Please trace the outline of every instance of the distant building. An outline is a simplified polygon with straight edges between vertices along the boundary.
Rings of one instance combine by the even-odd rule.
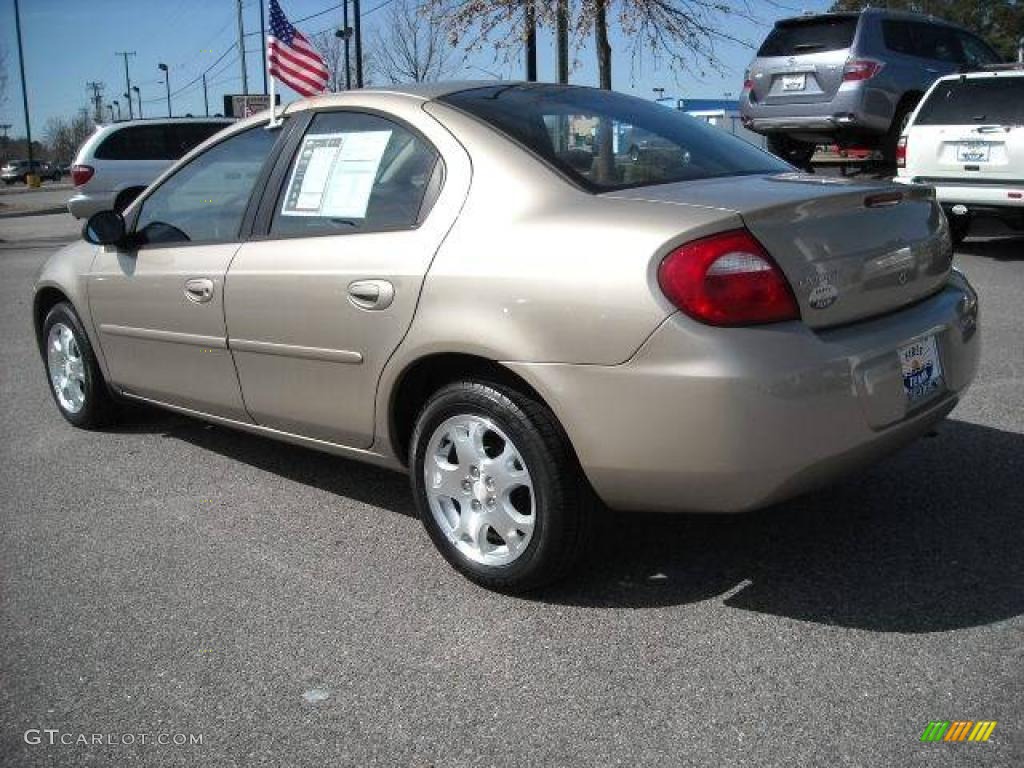
[[[657,102],[664,106],[680,110],[696,118],[704,120],[710,124],[728,131],[734,135],[758,147],[765,148],[766,142],[764,137],[745,128],[740,118],[739,105],[738,101],[733,99],[716,99],[689,98],[685,99],[661,99]]]

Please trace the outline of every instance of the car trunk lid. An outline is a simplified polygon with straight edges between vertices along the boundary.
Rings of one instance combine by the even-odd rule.
[[[661,203],[710,207],[736,213],[779,265],[793,289],[805,325],[822,329],[876,316],[901,308],[935,292],[947,281],[952,261],[951,243],[944,217],[929,188],[810,177],[796,173],[710,179],[623,190],[608,195]]]

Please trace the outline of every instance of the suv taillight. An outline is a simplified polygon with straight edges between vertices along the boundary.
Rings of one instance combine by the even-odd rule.
[[[681,310],[695,319],[707,324],[719,326],[743,326],[799,319],[799,310],[791,288],[781,271],[758,241],[745,228],[722,233],[685,244],[666,255],[659,268],[658,279],[662,291]]]
[[[74,186],[81,186],[85,184],[91,179],[94,174],[94,168],[87,165],[74,165],[71,169],[72,180]]]
[[[906,168],[907,150],[908,140],[907,136],[901,136],[898,141],[896,149],[896,162],[898,168]]]
[[[878,61],[870,59],[849,59],[846,63],[843,70],[843,80],[848,82],[851,81],[862,81],[870,79],[880,72],[884,65]]]
[[[744,73],[743,91],[753,90],[753,82],[750,69],[746,69]]]

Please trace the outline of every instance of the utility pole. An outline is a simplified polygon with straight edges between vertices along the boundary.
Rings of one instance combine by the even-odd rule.
[[[557,0],[556,36],[557,40],[557,82],[561,84],[567,84],[569,80],[568,22],[568,0]]]
[[[266,44],[266,38],[265,17],[264,4],[263,0],[258,0],[260,9],[260,28],[262,59],[262,64],[261,68],[263,75],[263,91],[264,95],[268,95],[268,82],[267,78],[268,74]]]
[[[354,30],[354,39],[356,66],[356,88],[362,88],[364,84],[363,77],[363,66],[361,28],[361,19],[360,0],[353,0]]]
[[[157,68],[165,73],[166,94],[167,104],[167,115],[169,119],[172,116],[171,107],[171,97],[169,81],[169,68],[167,64],[160,62]]]
[[[142,105],[141,92],[139,86],[132,86],[132,91],[134,91],[138,100],[138,108],[139,114],[138,116],[141,120],[143,117],[143,110]]]
[[[88,98],[92,103],[94,108],[93,115],[93,119],[98,124],[103,122],[103,97],[104,83],[95,81],[86,82],[87,89],[92,90],[92,95]]]
[[[209,116],[209,112],[208,95],[206,75],[205,71],[202,75],[203,90],[204,96],[204,101],[205,113],[208,118]]]
[[[129,108],[129,119],[133,119],[133,113],[130,95],[132,89],[129,74],[128,61],[128,57],[137,55],[135,51],[124,51],[122,52],[116,52],[114,55],[123,56],[124,61],[126,84],[126,96],[128,96]]]
[[[242,4],[242,0],[237,0],[238,43],[241,66],[242,86],[243,94],[248,95],[248,86],[246,56],[245,49],[244,30]]]
[[[530,82],[537,82],[537,58],[536,35],[536,11],[535,0],[524,0],[525,7],[524,11],[526,28],[525,32],[526,58],[526,80]]]
[[[15,20],[20,74],[26,130],[27,149],[30,173],[32,168],[33,154],[28,96],[26,81],[24,62],[21,30],[19,0],[14,0]]]
[[[343,27],[335,32],[335,36],[343,40],[345,80],[345,86],[346,90],[351,90],[350,40],[353,34],[353,30],[349,25],[349,1],[343,2]]]

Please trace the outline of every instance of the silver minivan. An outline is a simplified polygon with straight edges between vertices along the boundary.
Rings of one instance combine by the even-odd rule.
[[[988,43],[966,30],[932,16],[870,8],[858,13],[833,13],[792,18],[777,22],[748,68],[740,103],[744,126],[767,137],[769,149],[796,165],[805,166],[820,143],[861,146],[881,150],[888,164],[895,165],[896,147],[901,131],[920,98],[938,77],[1000,62],[1000,57]]]
[[[68,202],[69,212],[77,218],[86,218],[101,210],[123,211],[146,187],[175,161],[213,135],[235,121],[229,118],[203,118],[140,119],[100,125],[80,148],[71,170],[75,193]]]

